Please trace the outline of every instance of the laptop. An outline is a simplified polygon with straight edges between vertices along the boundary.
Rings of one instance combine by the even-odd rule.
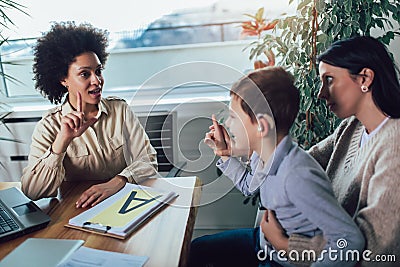
[[[32,201],[23,194],[20,190],[15,187],[3,190],[0,190],[0,243],[17,237],[46,227],[50,221],[50,217],[46,214]]]

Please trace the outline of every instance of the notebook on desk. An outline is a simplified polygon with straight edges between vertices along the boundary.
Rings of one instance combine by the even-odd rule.
[[[50,217],[46,214],[32,201],[23,194],[20,190],[15,187],[12,187],[4,190],[0,190],[0,243],[17,237],[40,229],[46,227],[50,221]]]

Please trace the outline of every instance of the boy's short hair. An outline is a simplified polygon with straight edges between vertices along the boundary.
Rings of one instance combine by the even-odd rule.
[[[257,122],[256,114],[268,114],[273,116],[275,123],[277,133],[288,134],[291,127],[299,111],[300,96],[298,90],[294,84],[294,77],[288,72],[281,67],[268,67],[251,72],[243,77],[233,85],[230,92],[231,96],[236,97],[241,101],[241,106],[245,113],[247,113],[253,123]]]

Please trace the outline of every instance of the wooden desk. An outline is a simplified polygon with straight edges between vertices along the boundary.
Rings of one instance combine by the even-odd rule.
[[[192,236],[195,219],[197,210],[195,206],[199,204],[201,191],[200,186],[200,180],[195,177],[178,177],[180,178],[149,179],[142,184],[168,191],[176,191],[180,196],[172,202],[170,206],[167,207],[151,219],[144,225],[125,240],[120,240],[65,227],[69,219],[85,210],[83,209],[76,209],[74,204],[83,191],[94,183],[64,183],[60,195],[55,199],[47,199],[38,201],[39,206],[48,212],[51,218],[51,223],[46,228],[4,243],[0,243],[0,260],[28,237],[45,238],[72,239],[80,239],[85,240],[84,246],[93,248],[119,252],[130,254],[148,256],[149,260],[145,266],[185,266]],[[4,182],[0,182],[0,189],[3,189],[14,186],[20,187],[20,183]]]

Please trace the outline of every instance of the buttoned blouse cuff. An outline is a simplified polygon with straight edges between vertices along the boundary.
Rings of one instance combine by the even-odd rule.
[[[156,172],[155,168],[148,168],[150,167],[146,165],[144,166],[137,165],[132,167],[128,167],[121,171],[118,175],[126,177],[128,183],[134,183],[138,184],[157,173]]]
[[[133,173],[128,169],[126,168],[117,175],[122,176],[126,178],[128,183],[137,183],[137,182],[134,178]]]
[[[47,167],[52,168],[57,168],[61,166],[63,161],[66,154],[66,152],[65,152],[58,154],[52,152],[51,147],[52,146],[50,146],[41,158],[43,162]]]

